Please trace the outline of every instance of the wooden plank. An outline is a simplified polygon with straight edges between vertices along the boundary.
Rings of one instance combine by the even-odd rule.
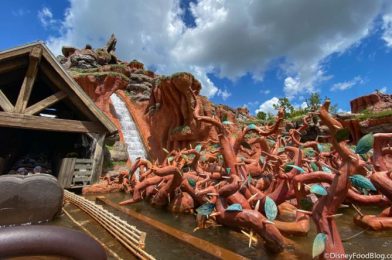
[[[23,46],[21,46],[3,51],[0,52],[0,61],[7,60],[11,58],[20,57],[18,56],[23,56],[29,53],[34,46],[40,45],[42,44],[37,43],[33,43]]]
[[[73,179],[73,183],[80,182],[88,182],[92,179],[91,178],[90,176],[74,176]]]
[[[2,91],[1,89],[0,91],[0,105],[2,109],[6,112],[12,112],[14,110],[14,106],[12,104]]]
[[[74,174],[74,167],[76,159],[77,158],[68,158],[69,162],[68,164],[68,168],[67,170],[68,172],[66,180],[66,187],[71,187],[72,183],[72,179]]]
[[[70,187],[73,176],[74,171],[73,171],[75,160],[75,158],[63,158],[61,164],[58,176],[58,180],[61,187],[66,188]]]
[[[91,134],[89,135],[95,139],[96,146],[92,158],[94,162],[93,166],[93,170],[92,183],[94,183],[98,181],[102,173],[103,157],[104,157],[103,152],[104,142],[105,138],[105,134],[97,135],[99,134]]]
[[[24,79],[21,87],[14,111],[17,113],[22,113],[25,109],[28,103],[30,95],[31,95],[32,88],[34,84],[38,70],[38,65],[40,61],[42,54],[42,48],[38,46],[36,46],[31,50],[29,58],[29,65]]]
[[[113,208],[147,224],[177,239],[181,242],[185,243],[205,252],[220,259],[249,259],[247,258],[227,249],[221,247],[217,245],[184,232],[178,229],[172,227],[161,222],[146,216],[131,209],[120,205],[104,197],[100,196],[95,199]]]
[[[88,172],[92,170],[94,168],[92,167],[94,166],[90,165],[87,167],[79,165],[75,165],[75,171],[82,172]]]
[[[91,163],[92,165],[93,161],[92,159],[81,159],[77,158],[76,160],[76,164],[85,163]]]
[[[0,64],[0,74],[4,74],[10,71],[13,71],[24,67],[28,65],[27,64],[26,60],[20,59],[13,59],[12,61],[8,61],[2,62]]]
[[[65,92],[61,91],[58,91],[58,92],[42,100],[27,108],[26,107],[25,114],[29,115],[33,115],[54,104],[65,98],[67,96]]]
[[[105,131],[101,124],[96,122],[82,121],[62,119],[53,118],[49,118],[37,116],[19,114],[4,112],[0,112],[0,126],[20,128],[25,128],[41,130],[56,131],[65,132],[88,133],[88,132],[95,133],[101,133]]]
[[[92,171],[88,171],[82,172],[74,171],[74,176],[82,177],[85,176],[91,176],[93,172]]]
[[[91,169],[93,165],[93,161],[91,159],[91,162],[85,163],[76,162],[75,165],[75,169]]]
[[[92,121],[97,120],[97,119],[94,115],[84,103],[78,97],[67,84],[56,72],[50,65],[49,63],[43,61],[39,66],[43,74],[43,79],[48,82],[47,83],[56,88],[65,92],[67,95],[72,104],[80,113],[85,115],[88,119]]]

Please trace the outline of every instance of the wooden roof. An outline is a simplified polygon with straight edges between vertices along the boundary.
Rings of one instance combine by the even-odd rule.
[[[31,128],[47,130],[75,132],[106,132],[113,133],[117,131],[116,127],[106,115],[101,111],[84,91],[65,70],[46,46],[41,41],[0,52],[0,76],[22,68],[27,67],[19,95],[14,106],[0,88],[0,106],[5,112],[0,111],[0,126],[7,126],[25,128]],[[66,97],[74,107],[89,120],[85,121],[80,121],[74,120],[45,118],[33,115],[45,108],[58,102]],[[37,73],[41,73],[47,78],[51,85],[55,86],[58,92],[28,107],[27,105],[34,83]]]

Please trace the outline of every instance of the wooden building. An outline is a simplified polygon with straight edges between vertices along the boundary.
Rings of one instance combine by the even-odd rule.
[[[103,156],[103,147],[105,136],[115,133],[117,130],[115,126],[62,67],[53,55],[43,43],[39,42],[0,52],[0,174],[14,173],[20,171],[30,171],[25,168],[39,166],[38,173],[43,168],[58,178],[64,187],[76,184],[71,184],[72,178],[76,179],[75,171],[81,170],[81,174],[87,175],[91,183],[97,180],[102,170]],[[86,167],[80,166],[85,163]]]

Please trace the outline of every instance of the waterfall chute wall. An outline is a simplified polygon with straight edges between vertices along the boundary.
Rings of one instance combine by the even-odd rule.
[[[118,95],[114,93],[110,98],[114,108],[117,117],[120,122],[121,126],[121,130],[124,138],[124,140],[127,145],[127,149],[130,160],[133,162],[139,157],[143,158],[147,158],[147,153],[141,138],[140,134],[136,125],[132,117],[125,104]]]

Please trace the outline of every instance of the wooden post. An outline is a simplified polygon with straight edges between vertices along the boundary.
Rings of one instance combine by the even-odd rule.
[[[0,107],[6,112],[12,112],[14,110],[14,106],[12,104],[2,91],[1,89],[0,92]]]
[[[29,107],[25,110],[25,114],[29,115],[33,115],[56,103],[65,98],[67,95],[66,93],[62,91],[58,91],[58,92],[40,101]]]
[[[92,184],[98,181],[100,176],[101,176],[104,156],[103,151],[105,136],[105,134],[98,134],[88,133],[88,134],[95,142],[95,147],[94,152],[91,158],[93,159],[93,175],[91,181]]]
[[[29,58],[29,65],[24,79],[21,87],[17,101],[15,107],[15,112],[17,113],[23,113],[28,103],[31,93],[36,77],[38,69],[38,67],[42,54],[42,48],[40,47],[35,47],[31,50]]]

